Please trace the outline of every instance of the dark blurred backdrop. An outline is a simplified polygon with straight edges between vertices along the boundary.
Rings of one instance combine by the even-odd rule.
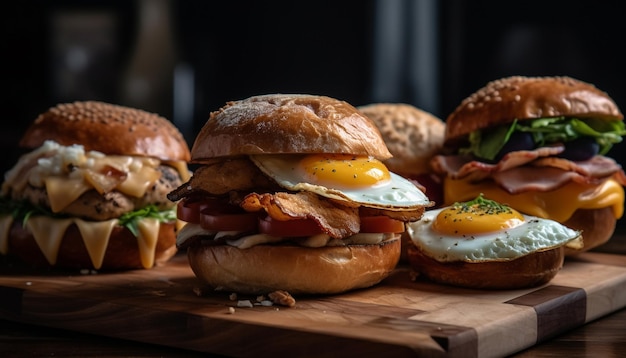
[[[626,42],[626,23],[620,0],[562,1],[529,0],[511,3],[493,0],[339,0],[295,1],[109,0],[3,1],[1,41],[2,53],[2,127],[0,141],[2,174],[12,165],[18,155],[17,142],[28,124],[40,113],[60,102],[91,99],[131,106],[158,113],[173,121],[181,130],[190,144],[210,112],[217,109],[227,101],[265,93],[305,93],[329,95],[359,105],[376,102],[406,102],[429,111],[443,119],[468,95],[491,80],[511,75],[568,75],[594,84],[611,95],[622,109],[626,108],[626,62],[620,55]],[[610,154],[624,163],[621,143]]]

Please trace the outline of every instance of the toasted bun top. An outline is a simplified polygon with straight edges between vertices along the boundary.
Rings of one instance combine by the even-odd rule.
[[[568,77],[530,77],[514,76],[493,81],[466,98],[446,120],[445,144],[452,144],[473,131],[512,122],[516,119],[520,120],[564,116],[582,118],[595,118],[607,120],[623,120],[623,115],[615,103],[608,95],[591,84]]]
[[[371,156],[383,161],[391,156],[375,124],[351,105],[343,101],[323,96],[296,94],[272,94],[251,97],[243,100],[229,102],[219,110],[211,113],[208,120],[199,133],[192,147],[192,162],[199,162],[216,157],[259,154],[294,153],[338,153]]]
[[[385,161],[386,166],[392,171],[406,175],[418,175],[430,172],[429,162],[432,157],[442,149],[445,125],[441,119],[427,112],[408,104],[398,103],[375,103],[357,108],[376,123],[387,146],[393,157]]]
[[[58,104],[39,116],[27,130],[20,142],[20,146],[28,148],[36,148],[40,146],[47,140],[52,140],[62,145],[80,144],[88,151],[94,150],[111,155],[133,155],[154,157],[165,160],[176,160],[189,161],[190,157],[189,149],[182,135],[174,125],[166,119],[157,115],[140,110],[96,101],[87,101],[62,104]]]

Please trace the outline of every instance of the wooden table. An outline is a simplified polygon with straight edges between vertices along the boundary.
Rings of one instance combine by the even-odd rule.
[[[130,340],[112,338],[31,324],[18,323],[6,320],[0,320],[0,357],[28,356],[33,357],[104,357],[124,356],[145,357],[207,357],[207,354],[160,345],[137,342]],[[564,333],[552,339],[515,354],[515,357],[614,357],[624,356],[626,349],[626,308],[622,309]],[[593,251],[615,253],[626,255],[626,235],[616,235],[610,242]]]

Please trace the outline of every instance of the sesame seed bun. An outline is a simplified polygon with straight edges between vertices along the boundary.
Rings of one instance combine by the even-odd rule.
[[[615,103],[608,95],[591,84],[568,77],[530,77],[515,76],[492,81],[462,101],[460,105],[446,118],[445,147],[454,146],[467,136],[473,131],[511,122],[515,120],[528,120],[546,117],[558,117],[562,116],[582,118],[595,118],[607,120],[623,120],[623,115]]]
[[[141,110],[95,101],[60,104],[41,114],[26,131],[20,142],[20,146],[33,149],[39,147],[47,140],[52,140],[62,145],[82,144],[86,151],[97,151],[111,155],[133,155],[154,157],[164,160],[177,160],[186,161],[190,159],[188,146],[179,130],[168,120],[155,114]]]

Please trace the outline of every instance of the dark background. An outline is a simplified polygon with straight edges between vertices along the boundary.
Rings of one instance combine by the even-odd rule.
[[[0,145],[3,154],[0,162],[3,173],[11,167],[18,155],[17,142],[28,124],[39,114],[58,103],[79,100],[98,100],[140,108],[169,118],[179,127],[190,144],[210,112],[219,108],[227,101],[265,93],[300,93],[321,94],[345,100],[356,106],[376,102],[405,102],[429,111],[443,119],[468,95],[492,80],[512,75],[568,75],[594,84],[611,95],[621,109],[626,108],[626,61],[620,55],[626,42],[625,14],[620,1],[545,1],[446,0],[248,1],[155,0],[67,1],[26,0],[3,2],[0,45],[2,49],[2,107]],[[609,153],[623,164],[622,143]]]

